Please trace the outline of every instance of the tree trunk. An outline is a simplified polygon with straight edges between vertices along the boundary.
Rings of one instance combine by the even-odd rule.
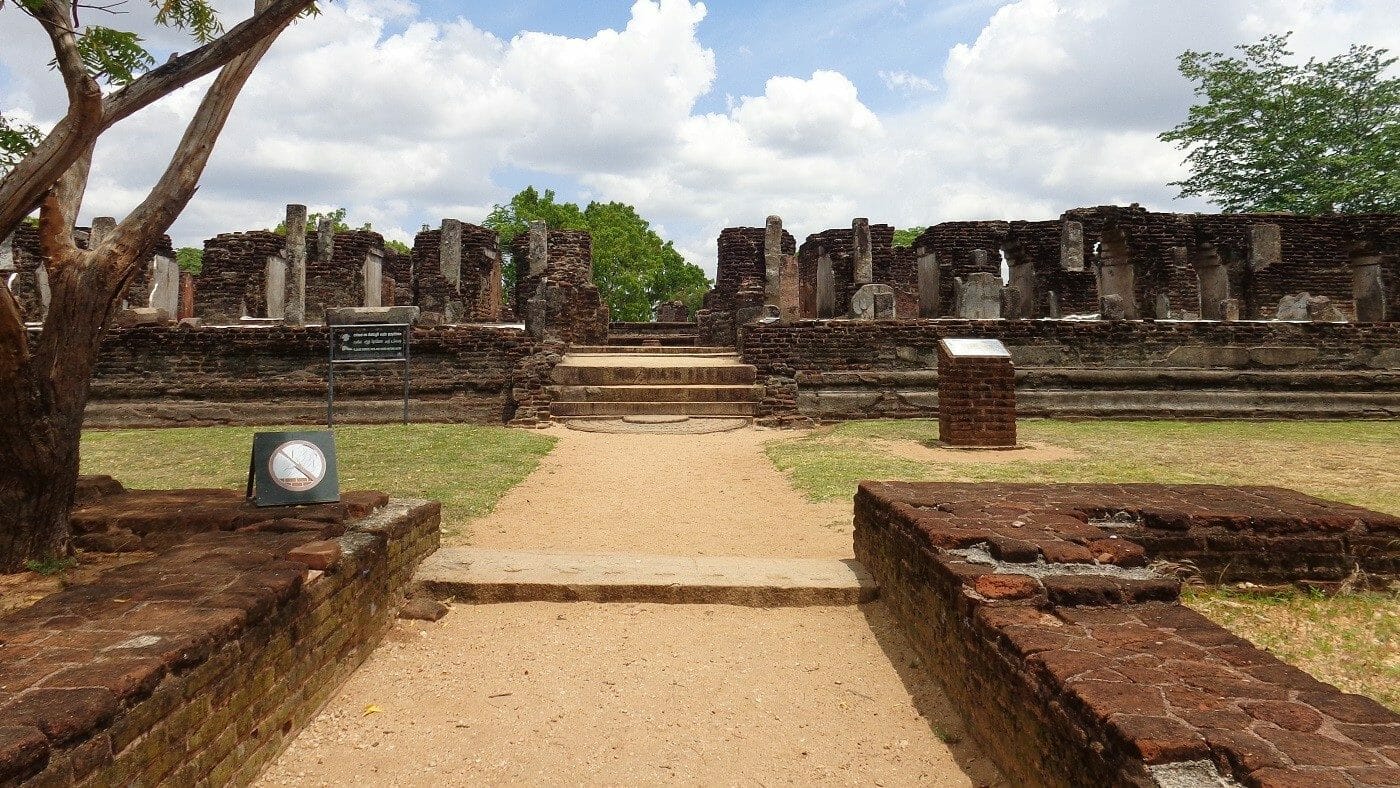
[[[0,445],[8,450],[0,465],[0,573],[21,571],[27,562],[71,554],[70,512],[76,489],[82,421],[90,385],[90,378],[108,319],[114,311],[112,293],[119,286],[109,280],[110,268],[91,265],[84,259],[65,266],[52,281],[51,309],[33,355],[24,360],[0,389]]]

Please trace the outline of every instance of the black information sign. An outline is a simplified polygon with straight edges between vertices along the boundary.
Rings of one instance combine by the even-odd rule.
[[[327,426],[333,426],[334,412],[335,370],[337,365],[402,363],[404,368],[403,423],[408,424],[410,387],[410,343],[412,326],[408,324],[349,324],[329,326],[330,345],[329,352],[327,414]]]
[[[326,431],[254,433],[248,476],[247,496],[259,507],[336,502],[340,500],[334,438],[333,433]]]
[[[333,362],[343,363],[373,361],[405,361],[408,353],[408,326],[396,325],[346,325],[332,327],[331,358]]]

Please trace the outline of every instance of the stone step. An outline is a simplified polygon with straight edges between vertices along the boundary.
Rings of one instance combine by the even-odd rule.
[[[853,560],[721,557],[690,557],[458,548],[441,548],[420,566],[415,578],[437,597],[475,603],[493,603],[539,601],[575,601],[629,603],[724,604],[754,607],[786,607],[851,605],[874,600],[878,591],[863,567]]]
[[[678,355],[738,357],[735,348],[719,346],[681,346],[601,345],[585,346],[577,345],[569,347],[568,354],[573,355],[625,355]]]
[[[662,386],[633,385],[629,386],[548,386],[553,401],[558,402],[755,402],[762,398],[764,388],[754,385],[684,385]]]
[[[550,404],[550,414],[555,417],[672,415],[683,416],[724,416],[751,417],[757,415],[757,403],[752,401],[743,402],[727,401],[557,401]]]
[[[658,358],[638,355],[634,360],[616,361],[604,356],[567,357],[553,369],[553,382],[563,385],[605,386],[633,385],[753,385],[757,380],[756,367],[721,358],[694,358],[679,356],[672,358]]]
[[[610,346],[645,346],[649,342],[658,343],[653,346],[694,346],[698,341],[698,334],[616,334],[610,333],[607,341]]]

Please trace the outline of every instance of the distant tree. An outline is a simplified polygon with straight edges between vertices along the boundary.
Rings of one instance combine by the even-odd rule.
[[[912,247],[917,238],[927,229],[927,225],[905,229],[899,229],[894,232],[893,246],[897,247]]]
[[[652,319],[655,307],[665,301],[680,300],[697,310],[709,283],[702,270],[684,259],[670,241],[664,241],[636,211],[632,206],[616,202],[592,202],[584,210],[572,203],[558,202],[552,189],[541,193],[531,186],[513,196],[509,204],[495,206],[483,224],[499,233],[503,249],[507,248],[518,235],[527,231],[530,220],[544,220],[551,229],[577,229],[589,231],[592,238],[595,281],[615,320],[644,321]],[[515,260],[507,260],[503,266],[503,275],[508,283],[514,281]]]
[[[1400,211],[1400,77],[1386,75],[1396,60],[1383,49],[1354,44],[1346,53],[1325,61],[1289,62],[1294,54],[1286,48],[1290,34],[1265,36],[1259,43],[1236,46],[1243,56],[1234,57],[1215,52],[1186,51],[1179,58],[1179,71],[1195,84],[1200,102],[1190,109],[1187,119],[1159,137],[1185,151],[1191,177],[1171,184],[1180,187],[1180,197],[1202,196],[1229,212],[1290,211],[1300,213]]]
[[[177,264],[182,271],[197,275],[202,272],[202,263],[203,249],[194,247],[182,247],[176,250],[176,258]]]

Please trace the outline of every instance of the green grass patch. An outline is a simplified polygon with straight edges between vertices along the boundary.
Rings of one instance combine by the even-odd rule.
[[[378,489],[399,497],[426,498],[443,502],[443,538],[469,538],[469,522],[489,512],[503,494],[530,474],[557,439],[526,431],[497,427],[457,424],[343,426],[335,428],[341,489]],[[82,473],[112,475],[129,488],[146,489],[206,487],[241,489],[245,486],[252,432],[292,428],[206,427],[169,429],[85,431],[82,446]]]
[[[1400,422],[1291,422],[1065,421],[1023,420],[1018,425],[1020,441],[1068,450],[1073,456],[1051,461],[1018,460],[988,452],[986,463],[971,454],[961,462],[941,463],[913,460],[890,451],[890,442],[936,441],[937,423],[926,419],[846,422],[816,430],[803,436],[771,442],[766,451],[777,467],[790,475],[795,485],[815,501],[849,498],[860,480],[1047,482],[1121,482],[1271,484],[1400,515],[1400,463],[1396,462],[1396,446],[1400,446]]]
[[[1285,660],[1347,691],[1367,695],[1400,712],[1400,595],[1369,592],[1330,596],[1302,591],[1284,591],[1265,594],[1245,592],[1231,588],[1187,589],[1182,593],[1184,602],[1219,624],[1265,648]]]

